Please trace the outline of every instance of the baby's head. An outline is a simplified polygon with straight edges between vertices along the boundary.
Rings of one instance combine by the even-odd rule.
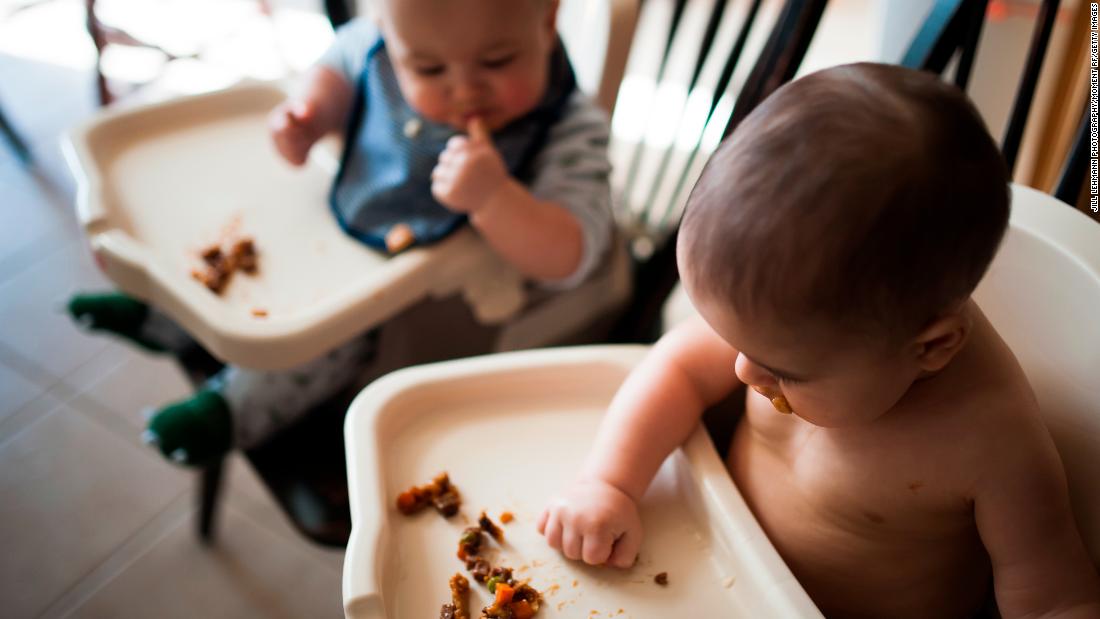
[[[480,116],[493,131],[533,110],[540,102],[547,88],[550,56],[556,45],[557,0],[380,0],[377,4],[378,19],[402,94],[411,107],[428,120],[464,130],[473,117]]]
[[[685,288],[702,317],[740,353],[735,367],[739,379],[770,397],[784,396],[798,415],[820,426],[843,426],[870,421],[892,408],[917,379],[942,369],[962,347],[971,326],[964,306],[989,264],[1006,229],[1009,209],[1008,176],[1000,152],[966,95],[932,75],[887,65],[857,64],[820,71],[782,87],[749,115],[711,158],[689,198],[678,242],[678,261]]]

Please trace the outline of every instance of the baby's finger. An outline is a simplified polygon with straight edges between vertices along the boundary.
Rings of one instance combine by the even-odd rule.
[[[641,537],[640,532],[629,530],[615,541],[608,563],[613,566],[625,569],[634,565],[640,545]]]
[[[288,107],[287,115],[290,121],[296,124],[307,124],[312,121],[316,113],[315,105],[309,102],[303,101],[297,101]]]
[[[548,545],[552,548],[560,550],[561,546],[562,529],[560,521],[553,513],[549,518],[545,530],[545,535]]]
[[[611,553],[612,543],[610,536],[603,534],[593,534],[584,536],[582,552],[582,558],[585,563],[592,565],[599,565],[605,563],[608,559]]]
[[[482,143],[491,141],[491,137],[484,120],[480,116],[476,116],[468,122],[467,128],[467,132],[471,140],[475,142]]]
[[[562,540],[562,553],[568,558],[572,560],[580,560],[582,555],[582,549],[583,539],[576,531],[576,527],[563,527]]]
[[[446,150],[456,150],[465,148],[468,142],[468,137],[461,135],[455,135],[449,138],[446,144]]]
[[[537,523],[537,529],[540,534],[545,534],[545,529],[549,516],[549,509],[544,509],[538,518]]]

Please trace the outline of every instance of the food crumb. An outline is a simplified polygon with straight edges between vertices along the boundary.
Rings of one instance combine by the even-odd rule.
[[[415,234],[410,226],[400,223],[395,225],[389,230],[384,239],[387,250],[392,254],[398,253],[411,246],[416,241]]]
[[[500,521],[505,524],[511,523],[514,519],[514,515],[510,512],[506,511],[500,514]]]
[[[667,572],[661,572],[656,575],[653,580],[657,585],[664,586],[668,586],[668,577]]]
[[[572,587],[574,587],[574,588],[578,586],[579,582],[578,580],[573,580],[572,583]]]
[[[732,587],[735,581],[735,577],[731,576],[724,580],[723,584],[725,588],[729,588]]]
[[[253,316],[261,318],[268,316],[268,311],[264,309],[260,308],[252,308],[251,312]]]

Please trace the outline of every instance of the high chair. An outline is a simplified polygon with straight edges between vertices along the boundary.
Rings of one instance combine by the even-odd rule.
[[[531,529],[546,496],[567,480],[580,462],[615,389],[647,349],[639,346],[589,346],[481,357],[404,369],[374,382],[353,403],[345,425],[353,528],[344,565],[345,615],[356,618],[421,616],[446,600],[446,577],[463,567],[450,556],[463,526],[433,515],[404,517],[391,505],[397,493],[445,469],[460,488],[468,516],[484,509],[513,511],[521,526],[506,529],[507,540],[494,562],[523,564],[525,577],[553,594],[557,608],[620,607],[637,617],[664,617],[687,613],[721,616],[815,618],[822,617],[774,550],[734,486],[703,425],[665,463],[642,502],[643,519],[654,537],[629,576],[564,561]],[[1073,511],[1091,557],[1100,566],[1100,481],[1096,476],[1096,451],[1100,446],[1100,385],[1094,378],[1100,355],[1100,327],[1092,317],[1100,302],[1100,226],[1053,197],[1014,184],[1010,228],[974,298],[1015,353],[1031,382],[1066,469]],[[693,586],[652,596],[647,579],[663,569],[690,582]],[[670,325],[693,312],[679,291],[677,304],[667,310]],[[529,458],[532,448],[554,444],[555,458]],[[724,593],[730,581],[742,583],[734,595]]]
[[[601,338],[629,293],[628,259],[620,243],[614,246],[600,272],[569,292],[550,294],[525,283],[519,273],[494,255],[470,228],[464,229],[435,245],[384,258],[351,239],[336,227],[325,200],[338,154],[332,143],[318,145],[304,171],[292,172],[275,158],[264,120],[267,111],[285,96],[279,85],[246,84],[229,90],[132,108],[108,110],[71,134],[66,154],[80,184],[77,209],[99,263],[119,288],[166,311],[203,345],[180,361],[197,384],[226,361],[267,370],[288,367],[309,359],[356,334],[375,328],[378,353],[359,386],[386,372],[412,364],[497,351],[593,340]],[[340,424],[353,391],[348,391],[246,454],[298,529],[318,543],[342,547],[349,531]],[[559,28],[573,59],[580,88],[607,107],[615,100],[636,18],[636,0],[563,1]],[[261,255],[260,278],[237,277],[220,298],[189,280],[188,267],[199,247],[237,232],[254,236]],[[222,466],[219,462],[202,472],[199,535],[209,541]],[[247,190],[237,186],[251,178]]]

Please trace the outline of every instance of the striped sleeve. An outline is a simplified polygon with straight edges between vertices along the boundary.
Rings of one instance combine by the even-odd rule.
[[[590,276],[601,264],[611,243],[614,222],[611,207],[610,176],[611,166],[608,158],[609,124],[606,114],[579,90],[568,103],[562,119],[550,129],[546,144],[535,158],[533,164],[533,180],[530,185],[531,192],[538,199],[555,203],[572,213],[582,228],[583,244],[581,261],[573,273],[561,279],[540,281],[542,286],[549,289],[562,290],[577,286]]]
[[[337,28],[334,41],[318,60],[317,65],[327,67],[345,78],[350,85],[357,85],[359,77],[365,66],[365,59],[370,47],[376,40],[378,36],[378,28],[372,19],[358,17]]]

